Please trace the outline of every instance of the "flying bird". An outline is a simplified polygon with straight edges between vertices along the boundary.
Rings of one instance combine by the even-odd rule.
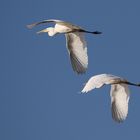
[[[85,40],[84,33],[97,34],[101,34],[101,32],[97,31],[93,31],[93,32],[85,30],[82,28],[76,25],[71,24],[71,23],[60,20],[52,19],[48,19],[50,20],[46,20],[39,22],[34,23],[30,25],[27,25],[28,28],[33,28],[35,26],[42,24],[50,23],[54,23],[56,25],[53,27],[49,27],[42,30],[36,33],[39,33],[37,34],[44,33],[48,33],[49,36],[53,36],[57,34],[65,34],[66,40],[66,46],[68,50],[71,62],[71,63],[73,70],[79,74],[85,73],[87,69],[88,65],[87,45]]]
[[[110,92],[111,102],[112,118],[117,122],[122,122],[126,119],[128,112],[128,105],[130,96],[130,92],[128,86],[128,85],[139,86],[140,86],[140,84],[132,83],[128,81],[127,80],[120,77],[109,74],[98,74],[100,75],[96,75],[92,77],[91,77],[85,85],[82,91],[80,92],[85,93],[86,93],[92,90],[93,89],[103,87],[101,86],[111,84],[111,90]]]

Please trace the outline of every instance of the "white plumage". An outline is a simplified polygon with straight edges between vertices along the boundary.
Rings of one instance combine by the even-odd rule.
[[[48,33],[49,36],[54,36],[56,34],[60,33],[64,33],[66,37],[66,41],[67,47],[69,54],[72,66],[74,71],[78,73],[79,74],[85,73],[88,66],[88,62],[87,47],[84,35],[82,34],[84,33],[101,34],[101,32],[95,31],[93,32],[87,31],[80,27],[76,25],[70,24],[72,23],[65,22],[61,20],[49,19],[50,20],[45,20],[40,22],[34,23],[30,25],[27,25],[28,28],[31,28],[37,25],[39,25],[45,23],[55,23],[55,26],[53,27],[49,27],[45,29],[38,32],[37,33],[49,32]]]
[[[65,35],[66,37],[66,45],[69,53],[72,66],[74,71],[79,72],[77,73],[81,73],[85,72],[86,68],[87,70],[88,65],[88,61],[87,48],[86,41],[85,41],[83,33],[76,32],[74,33],[69,33]]]
[[[113,84],[115,85],[111,85],[110,98],[111,96],[111,104],[112,116],[114,120],[118,122],[122,122],[126,119],[128,112],[128,104],[130,96],[130,91],[129,93],[128,85],[124,84]]]
[[[120,77],[109,74],[99,74],[101,75],[96,75],[90,78],[84,87],[82,91],[82,93],[86,93],[92,90],[92,89],[99,88],[106,84],[111,84],[111,92],[110,90],[111,103],[112,115],[113,119],[117,122],[122,122],[126,119],[128,112],[128,106],[130,95],[129,88],[128,90],[128,85],[140,86],[140,84],[131,83],[128,81]]]

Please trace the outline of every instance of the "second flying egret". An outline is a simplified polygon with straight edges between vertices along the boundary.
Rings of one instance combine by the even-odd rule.
[[[128,105],[130,96],[130,92],[128,86],[128,85],[139,86],[140,88],[140,84],[130,83],[132,82],[127,81],[127,80],[120,77],[109,74],[99,74],[101,75],[96,75],[90,78],[86,84],[82,91],[82,93],[86,93],[92,90],[92,89],[99,88],[106,84],[111,84],[111,92],[110,90],[111,103],[112,115],[113,119],[117,122],[122,122],[126,119],[128,112]]]
[[[72,24],[68,22],[62,21],[63,20],[48,19],[50,20],[45,20],[40,22],[34,23],[30,25],[27,25],[28,28],[31,28],[38,25],[42,24],[51,23],[55,23],[55,26],[53,27],[49,27],[42,30],[36,33],[44,33],[48,32],[49,37],[50,36],[53,36],[59,33],[64,33],[66,37],[66,44],[69,54],[73,70],[79,74],[85,73],[88,66],[88,59],[87,50],[87,46],[83,33],[100,34],[102,33],[98,31],[95,31],[93,32],[85,30],[82,28],[78,26]]]

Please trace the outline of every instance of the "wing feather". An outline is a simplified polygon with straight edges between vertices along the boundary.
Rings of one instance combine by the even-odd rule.
[[[88,62],[87,47],[85,39],[83,35],[83,33],[75,32],[73,33],[69,33],[65,34],[66,38],[66,45],[69,53],[72,66],[74,71],[76,71],[78,74],[85,73],[86,70],[88,66]]]
[[[85,92],[86,93],[92,90],[92,89],[99,88],[106,84],[111,84],[115,82],[119,82],[120,80],[124,80],[122,78],[109,74],[98,74],[100,75],[96,75],[90,78],[84,87],[82,91],[83,94]]]
[[[119,123],[124,121],[126,119],[128,112],[128,106],[130,95],[129,88],[128,90],[128,85],[124,84],[115,84],[111,86],[111,90],[110,94],[111,98],[111,103],[112,117],[115,121],[119,122]]]
[[[68,22],[62,21],[63,20],[51,19],[47,19],[49,20],[45,20],[38,22],[28,25],[27,24],[27,28],[31,29],[32,28],[38,25],[42,24],[53,23],[57,23],[57,24],[65,26],[72,29],[83,29],[79,26],[75,25]]]
[[[30,29],[33,28],[33,27],[41,24],[54,23],[65,22],[61,20],[51,19],[47,19],[49,20],[45,20],[38,22],[36,22],[32,24],[26,26]]]

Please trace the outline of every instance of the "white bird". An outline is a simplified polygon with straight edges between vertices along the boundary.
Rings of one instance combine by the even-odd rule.
[[[78,73],[79,74],[85,73],[88,66],[88,59],[87,50],[87,46],[83,33],[100,34],[101,34],[101,32],[95,31],[93,32],[87,31],[80,27],[67,22],[61,21],[62,20],[48,19],[50,20],[45,20],[40,22],[34,23],[30,25],[27,25],[28,28],[31,28],[38,25],[48,23],[55,23],[55,26],[53,27],[49,27],[36,33],[44,33],[48,32],[49,37],[50,36],[53,36],[59,33],[64,33],[66,37],[66,44],[69,54],[72,66],[74,71]]]
[[[113,119],[117,122],[122,122],[126,119],[128,112],[128,105],[130,96],[130,92],[128,88],[128,85],[139,86],[140,86],[140,84],[130,83],[132,82],[127,81],[127,80],[120,77],[109,74],[98,74],[100,75],[96,75],[90,78],[86,84],[81,92],[84,93],[86,93],[92,90],[92,89],[99,88],[106,84],[106,85],[111,84],[111,92],[110,90],[111,103],[112,115]]]

